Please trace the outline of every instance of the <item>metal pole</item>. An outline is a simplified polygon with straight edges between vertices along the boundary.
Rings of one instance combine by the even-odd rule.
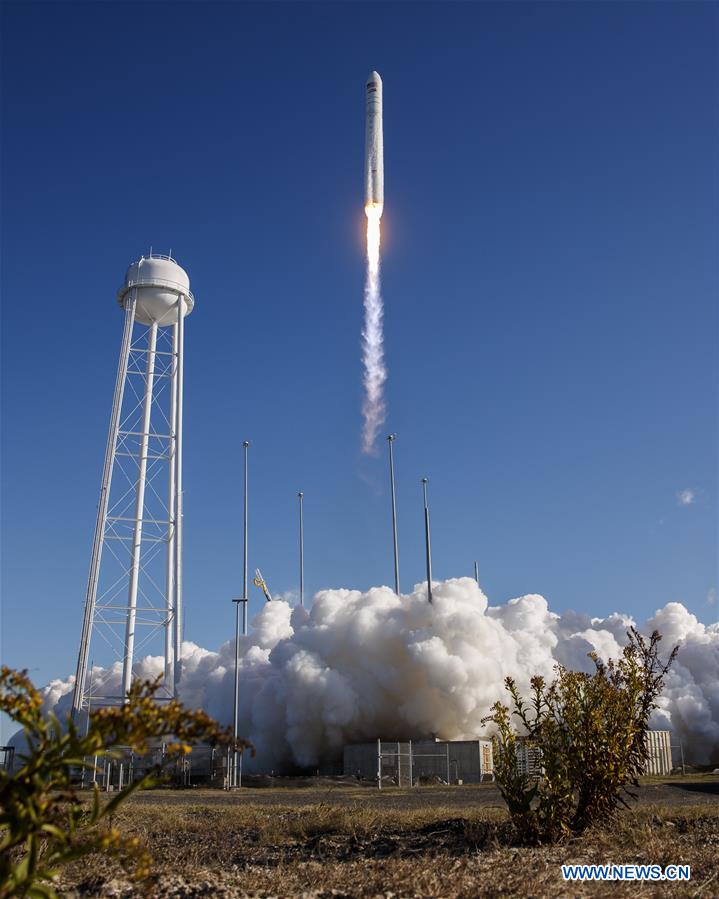
[[[451,781],[450,764],[449,743],[446,744],[447,768],[447,784],[450,785]]]
[[[427,489],[428,479],[423,477],[422,481],[423,487],[424,509],[425,534],[426,550],[426,568],[427,576],[428,602],[433,603],[432,588],[432,574],[431,555],[430,532],[430,521],[427,494]]]
[[[377,771],[378,789],[381,790],[382,789],[382,785],[381,781],[382,777],[382,761],[381,744],[381,740],[382,739],[378,738],[377,743],[377,755],[378,763]]]
[[[250,443],[246,439],[243,443],[244,455],[244,539],[243,580],[243,635],[247,636],[248,630],[248,450]]]
[[[122,692],[123,702],[127,702],[127,694],[131,687],[137,601],[142,543],[142,537],[150,424],[151,415],[158,325],[154,321],[149,330],[142,426],[142,432],[139,455],[139,468],[137,481],[134,532],[132,546],[125,639],[125,648],[123,662]]]
[[[298,492],[299,504],[299,514],[300,564],[300,606],[304,608],[304,540],[303,517],[303,492]]]
[[[244,485],[243,550],[243,593],[241,598],[233,600],[236,605],[235,628],[234,688],[233,719],[233,735],[236,742],[238,737],[239,717],[239,680],[240,658],[240,609],[242,605],[242,632],[246,637],[247,631],[247,612],[248,554],[248,455],[249,441],[245,440],[243,443]],[[233,750],[231,774],[228,770],[228,786],[236,787],[241,784],[241,774],[239,770],[240,759],[237,748]]]
[[[392,518],[393,533],[395,593],[399,596],[400,592],[399,565],[398,560],[398,542],[397,527],[396,504],[395,478],[393,456],[393,443],[397,437],[396,433],[387,436],[389,451],[390,479],[391,485],[391,496]]]
[[[182,482],[183,446],[183,389],[184,367],[184,307],[185,298],[181,296],[178,301],[176,376],[176,437],[175,460],[175,549],[174,553],[175,565],[174,640],[174,695],[177,696],[181,675],[183,615],[182,573],[183,490]]]
[[[412,742],[410,738],[409,743],[409,767],[410,787],[414,787],[413,772],[413,757]]]
[[[479,570],[478,563],[476,560],[474,563],[474,572],[475,580],[478,586],[479,586],[480,582],[479,581]]]
[[[91,633],[94,616],[103,540],[106,523],[113,469],[113,463],[118,434],[135,316],[137,291],[131,291],[125,306],[125,318],[123,336],[120,353],[101,484],[100,501],[98,505],[91,560],[86,593],[83,622],[73,694],[72,721],[76,720],[77,713],[83,704]]]
[[[174,688],[174,639],[175,591],[175,504],[176,482],[175,459],[177,443],[177,389],[178,367],[177,359],[178,347],[178,323],[173,326],[173,351],[170,385],[170,438],[168,446],[169,466],[168,501],[167,505],[169,521],[167,535],[166,584],[165,662],[165,686],[172,684],[172,693],[176,696]]]
[[[85,736],[87,736],[89,732],[91,709],[92,689],[92,685],[94,669],[94,661],[90,661],[90,681],[87,696],[87,712],[85,732]],[[83,765],[81,781],[81,789],[84,789],[85,785],[85,776],[86,770]],[[85,761],[85,757],[83,757],[83,762]]]
[[[236,741],[238,735],[239,699],[239,661],[240,653],[239,649],[240,643],[240,611],[242,600],[240,599],[233,600],[236,608],[235,623],[235,648],[234,671],[234,690],[233,713],[233,735]],[[238,751],[234,748],[231,770],[228,770],[228,786],[237,786]]]

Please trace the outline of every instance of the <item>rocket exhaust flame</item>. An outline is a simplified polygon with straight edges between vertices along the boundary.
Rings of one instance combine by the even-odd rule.
[[[368,204],[365,208],[367,219],[367,255],[368,271],[374,275],[378,275],[379,271],[380,249],[381,241],[381,231],[380,220],[383,210],[381,204]]]
[[[380,260],[380,219],[382,212],[382,205],[368,204],[365,209],[367,217],[367,269],[364,299],[365,322],[362,334],[365,396],[362,409],[364,418],[363,437],[363,452],[373,453],[377,434],[385,419],[385,405],[383,397],[383,388],[387,375],[384,359],[383,340],[383,307],[379,274]]]
[[[374,70],[369,76],[366,86],[365,184],[365,210],[367,217],[367,271],[364,298],[365,321],[362,334],[365,396],[362,409],[364,418],[363,437],[363,452],[374,453],[376,436],[385,419],[385,405],[383,397],[383,387],[387,377],[383,347],[383,306],[380,281],[380,220],[383,212],[384,196],[382,99],[382,79]]]

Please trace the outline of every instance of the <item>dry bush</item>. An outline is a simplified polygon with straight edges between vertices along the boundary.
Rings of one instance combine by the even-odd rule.
[[[633,627],[628,633],[629,641],[618,660],[604,664],[594,653],[590,654],[596,668],[593,674],[570,671],[557,665],[557,677],[549,685],[539,675],[531,680],[531,701],[525,702],[511,677],[505,683],[512,700],[512,709],[498,701],[486,721],[493,722],[498,731],[495,741],[495,776],[521,843],[557,842],[585,831],[590,825],[606,821],[618,807],[627,805],[649,758],[646,739],[650,716],[663,686],[665,676],[678,651],[676,646],[665,664],[659,658],[660,633],[654,631],[648,643]],[[528,743],[540,753],[541,773],[523,771],[518,754],[520,736],[511,719],[516,717]]]

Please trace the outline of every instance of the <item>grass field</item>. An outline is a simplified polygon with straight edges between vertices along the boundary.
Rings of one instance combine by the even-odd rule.
[[[304,789],[241,790],[230,794],[214,791],[152,791],[134,797],[114,822],[125,832],[139,836],[155,858],[154,872],[144,891],[151,897],[218,896],[386,897],[567,896],[719,896],[719,778],[658,779],[643,785],[637,808],[620,814],[613,825],[558,847],[525,848],[514,846],[507,817],[493,786],[372,790],[366,787],[310,786]],[[559,867],[565,862],[669,864],[691,864],[692,880],[686,884],[614,883],[564,884]],[[133,896],[142,894],[115,863],[99,855],[65,870],[60,885],[67,896]]]

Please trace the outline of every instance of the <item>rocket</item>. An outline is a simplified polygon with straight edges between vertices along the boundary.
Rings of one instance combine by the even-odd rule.
[[[382,81],[380,76],[376,71],[372,71],[368,78],[366,86],[366,122],[365,145],[365,210],[372,208],[378,209],[381,217],[384,201],[384,170],[383,147],[382,106]]]

